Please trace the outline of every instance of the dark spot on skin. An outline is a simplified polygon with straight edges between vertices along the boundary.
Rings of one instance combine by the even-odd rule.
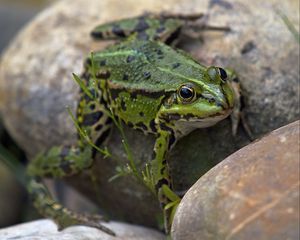
[[[110,89],[110,93],[113,100],[117,99],[119,95],[120,92],[122,92],[118,89]]]
[[[243,55],[248,53],[255,49],[256,47],[253,41],[248,41],[242,48],[240,52],[242,53],[240,54],[244,54]]]
[[[130,93],[131,98],[133,99],[137,99],[137,93],[135,92],[131,92],[133,93]]]
[[[144,72],[143,74],[144,78],[149,79],[151,77],[151,73],[149,72]]]
[[[156,29],[156,33],[159,33],[157,34],[164,32],[165,30],[165,26],[161,25],[163,26],[160,26],[160,27]]]
[[[70,165],[70,162],[66,161],[62,161],[60,164],[60,168],[62,169],[64,173],[68,175],[68,174],[72,173],[72,169]]]
[[[96,39],[102,39],[103,37],[103,33],[101,32],[96,31],[92,31],[91,34],[92,37]]]
[[[82,74],[81,74],[80,78],[84,80],[86,82],[88,82],[90,78],[90,73],[87,71],[86,71]],[[81,88],[80,90],[82,90]]]
[[[145,18],[141,17],[143,18],[140,18],[138,24],[135,26],[134,31],[139,32],[141,32],[149,28],[149,26],[147,22],[146,23]]]
[[[162,96],[168,96],[174,92],[170,92],[166,93],[166,92],[162,90],[163,91],[153,92],[148,92],[144,90],[140,89],[135,89],[134,91],[130,92],[130,95],[132,99],[136,99],[138,94],[139,95],[140,95],[151,98],[160,98]],[[124,88],[119,88],[117,89],[110,89],[110,92],[113,99],[117,98],[120,92],[124,92],[128,91]]]
[[[164,185],[165,185],[169,186],[169,181],[167,179],[163,178],[162,180],[161,178],[155,186],[155,189],[158,190],[159,189]]]
[[[221,6],[222,7],[226,9],[232,9],[233,7],[234,6],[230,3],[224,0],[210,0],[209,4],[209,8],[211,8],[215,5]]]
[[[83,65],[87,66],[91,66],[92,64],[91,60],[92,59],[88,58],[85,60],[85,64]]]
[[[107,70],[103,71],[101,71],[96,74],[96,77],[102,79],[108,79],[110,76],[110,72]]]
[[[240,82],[238,77],[235,77],[235,79],[234,77],[232,81],[238,83]]]
[[[214,103],[215,101],[215,99],[213,98],[208,98],[208,102],[210,103]]]
[[[172,149],[171,148],[175,142],[176,140],[175,136],[173,135],[175,134],[171,134],[169,138],[168,149]]]
[[[90,89],[90,92],[95,99],[98,95],[95,89]]]
[[[137,37],[137,39],[142,40],[146,40],[144,41],[149,40],[149,37],[147,33],[143,31],[144,32],[138,32]]]
[[[122,98],[121,103],[121,109],[124,111],[126,111],[126,105],[124,101],[123,100]]]
[[[135,56],[129,55],[126,60],[127,63],[129,63],[135,60]]]
[[[165,131],[167,131],[171,133],[173,133],[173,129],[167,126],[163,123],[160,123],[160,128]]]
[[[130,122],[127,122],[127,125],[131,128],[134,126],[132,122],[128,121]]]
[[[100,124],[95,127],[95,131],[100,131],[102,129],[103,125],[101,124]]]
[[[160,142],[159,145],[160,149],[162,146],[162,144]]]
[[[108,117],[105,123],[105,125],[107,125],[111,124],[113,120],[111,120],[113,119],[109,117],[109,119]]]
[[[223,105],[219,102],[216,102],[215,105],[219,107],[222,107],[223,109]]]
[[[144,113],[143,112],[139,112],[139,115],[142,117],[144,117]]]
[[[138,128],[140,128],[145,131],[149,130],[148,129],[146,125],[142,122],[139,122],[135,124]]]
[[[128,80],[129,76],[128,78],[128,74],[125,73],[123,76],[123,80]]]
[[[86,102],[88,102],[92,100],[89,96],[84,93],[85,95],[83,97]]]
[[[105,66],[106,64],[106,60],[101,60],[100,62],[100,66]]]
[[[97,112],[90,113],[83,116],[83,123],[81,123],[85,126],[89,126],[93,125],[99,121],[103,114],[101,111],[97,111]]]
[[[95,105],[94,103],[93,103],[89,105],[89,108],[92,110],[94,110],[96,106]]]
[[[173,113],[175,114],[169,114],[168,117],[169,115],[169,120],[179,120],[181,118],[180,114]]]
[[[181,64],[179,63],[173,63],[172,66],[173,70],[174,69],[178,68]]]
[[[170,45],[174,40],[178,38],[178,37],[180,33],[181,29],[180,27],[178,28],[166,39],[165,43],[168,45]]]
[[[195,115],[190,113],[185,115],[184,114],[184,118],[187,120],[191,119],[189,118],[194,118],[195,116]]]
[[[166,168],[167,167],[162,167],[160,170],[161,175],[163,175]]]
[[[107,138],[108,137],[110,132],[110,128],[106,130],[105,130],[97,140],[96,139],[95,145],[99,147]],[[98,151],[94,148],[93,147],[92,153],[92,157],[94,158],[97,152]]]
[[[126,37],[125,33],[124,33],[123,29],[121,29],[118,25],[114,25],[112,29],[113,34],[114,34],[119,37],[122,37],[120,38]]]
[[[155,132],[153,133],[157,132],[156,125],[154,120],[153,118],[150,122],[150,124],[149,124],[152,132]]]
[[[159,49],[156,51],[158,55],[163,55],[163,53],[161,49]]]
[[[64,146],[61,150],[60,155],[60,157],[64,158],[65,157],[69,155],[69,147]]]
[[[167,160],[165,158],[162,162],[163,165],[167,164]]]

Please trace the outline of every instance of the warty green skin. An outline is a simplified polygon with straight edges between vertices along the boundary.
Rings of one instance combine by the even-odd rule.
[[[192,16],[165,16],[147,15],[141,17],[117,21],[99,26],[91,34],[96,39],[121,39],[122,41],[102,51],[95,53],[85,61],[85,70],[82,76],[83,81],[95,98],[88,96],[82,89],[77,111],[77,120],[80,126],[89,136],[96,146],[100,146],[108,137],[112,123],[111,114],[129,126],[142,131],[146,134],[155,134],[154,157],[151,162],[151,174],[155,187],[156,194],[164,211],[166,232],[170,229],[172,215],[177,205],[164,209],[171,201],[166,191],[172,191],[172,182],[170,178],[166,155],[175,145],[177,140],[196,128],[208,127],[227,117],[233,111],[234,129],[237,125],[239,112],[239,85],[232,80],[235,75],[228,70],[226,79],[218,67],[206,67],[200,64],[185,52],[174,49],[167,45],[175,42],[181,29],[189,22],[193,22],[198,17]],[[74,224],[82,224],[98,228],[110,234],[115,234],[102,225],[94,216],[82,215],[72,212],[54,201],[41,181],[42,177],[61,177],[73,175],[92,166],[95,152],[90,145],[83,141],[79,141],[78,145],[69,147],[65,146],[54,147],[45,153],[39,155],[31,163],[28,168],[28,188],[33,198],[35,205],[43,215],[54,219],[61,229]],[[192,89],[193,97],[189,99],[182,97],[181,90],[183,86]],[[96,81],[97,86],[93,85]]]

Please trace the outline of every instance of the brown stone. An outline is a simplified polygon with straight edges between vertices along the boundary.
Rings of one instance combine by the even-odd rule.
[[[185,239],[194,240],[225,239],[230,240],[247,239],[266,240],[299,239],[299,153],[300,141],[299,120],[274,131],[270,134],[234,153],[204,175],[191,187],[184,197],[178,209],[173,223],[172,234],[174,240],[181,240]]]

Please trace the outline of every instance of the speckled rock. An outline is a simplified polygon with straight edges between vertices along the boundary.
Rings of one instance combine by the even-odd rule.
[[[71,78],[71,72],[81,73],[83,60],[90,51],[104,48],[108,43],[94,42],[88,34],[95,25],[116,19],[138,15],[146,11],[158,12],[163,11],[186,13],[204,12],[209,15],[208,24],[218,26],[230,26],[231,32],[202,32],[201,41],[186,39],[179,45],[207,65],[213,64],[232,67],[238,72],[244,89],[246,118],[253,132],[255,137],[297,119],[299,115],[299,101],[297,95],[299,91],[299,46],[275,10],[279,9],[290,17],[291,23],[300,23],[297,11],[299,3],[295,0],[287,1],[272,0],[262,3],[258,0],[245,2],[241,0],[227,1],[203,0],[167,0],[163,1],[147,0],[140,4],[130,0],[119,1],[115,0],[90,0],[88,5],[85,0],[63,0],[58,2],[37,17],[19,34],[3,56],[0,72],[0,110],[7,128],[18,143],[22,146],[29,156],[33,156],[43,149],[59,144],[73,144],[76,140],[75,129],[65,107],[69,105],[74,112],[78,95],[78,88]],[[151,226],[156,226],[156,217],[159,213],[158,205],[153,196],[131,177],[122,178],[110,183],[106,180],[115,174],[115,167],[126,160],[118,131],[114,130],[108,146],[111,152],[119,157],[119,160],[98,158],[95,168],[89,173],[71,178],[70,182],[110,213],[113,217]],[[196,131],[180,141],[169,157],[175,188],[180,191],[188,188],[207,170],[233,152],[249,142],[242,128],[235,138],[231,136],[229,119],[211,128]],[[141,162],[151,159],[153,138],[127,129],[126,133],[137,160]],[[91,183],[91,172],[96,185]]]
[[[161,240],[166,239],[164,235],[154,230],[143,227],[122,223],[116,222],[112,222],[104,224],[111,229],[116,233],[116,237],[107,234],[103,232],[96,229],[82,226],[76,226],[70,227],[58,233],[55,223],[50,220],[38,220],[32,222],[26,223],[3,229],[0,229],[0,239],[3,240],[15,239],[22,240],[55,240],[59,239],[68,240],[132,240],[138,240],[142,239],[147,240]]]
[[[247,240],[266,240],[299,239],[299,227],[300,223],[299,214],[299,190],[300,138],[300,122],[296,121],[284,127],[280,128],[258,141],[245,147],[231,155],[199,179],[187,192],[177,210],[172,229],[173,240],[182,240],[186,239],[193,240],[215,240],[219,239],[234,240],[242,239]]]

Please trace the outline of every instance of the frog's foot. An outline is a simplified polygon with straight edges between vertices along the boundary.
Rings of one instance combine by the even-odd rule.
[[[60,231],[70,226],[78,225],[82,225],[90,227],[96,228],[110,235],[115,236],[116,236],[115,232],[101,224],[100,221],[109,221],[103,217],[99,215],[85,214],[81,214],[73,212],[65,208],[61,208],[62,214],[59,218],[55,219],[55,223],[56,222],[58,226],[58,230]]]

